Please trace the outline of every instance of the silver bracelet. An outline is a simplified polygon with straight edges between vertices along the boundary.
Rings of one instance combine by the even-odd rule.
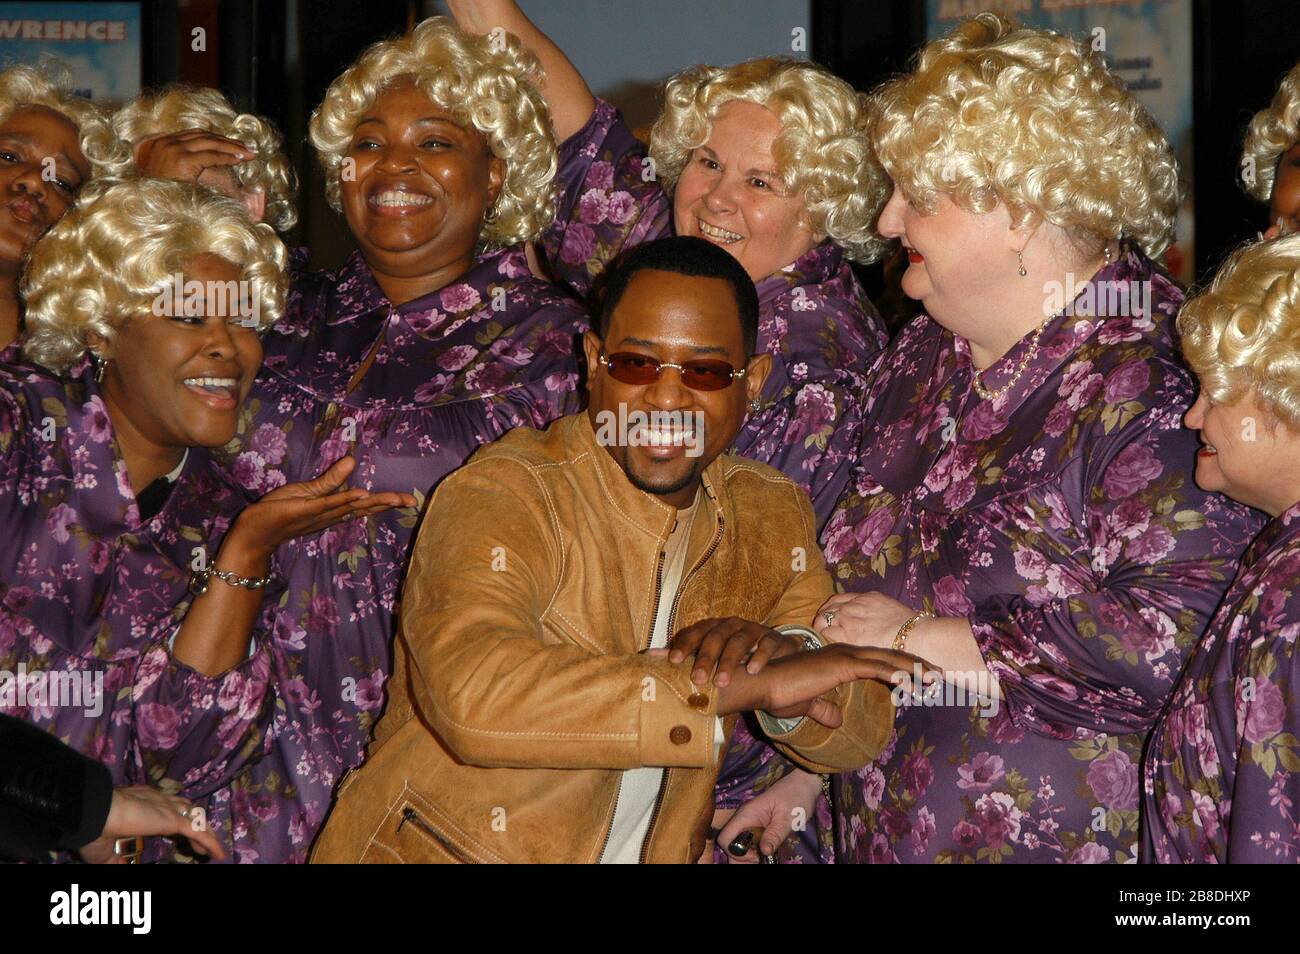
[[[786,634],[798,636],[803,639],[805,651],[814,651],[824,648],[824,644],[816,632],[809,627],[796,624],[787,624],[776,627],[776,631]]]
[[[273,582],[274,576],[270,573],[261,578],[242,577],[231,572],[220,570],[214,566],[210,566],[192,573],[190,585],[192,591],[196,596],[200,596],[207,592],[210,580],[213,576],[232,587],[240,587],[250,590],[259,590]]]

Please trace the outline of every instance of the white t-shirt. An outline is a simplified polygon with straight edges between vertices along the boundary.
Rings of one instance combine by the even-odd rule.
[[[610,834],[601,858],[601,864],[639,864],[641,851],[648,832],[665,771],[662,767],[647,766],[623,771],[619,794]],[[700,496],[699,492],[689,509],[679,511],[675,526],[666,544],[660,597],[654,622],[651,648],[667,647],[670,635],[667,630],[670,614],[685,568],[686,546],[694,519],[699,508]],[[725,739],[720,718],[715,720],[715,746],[720,746]]]

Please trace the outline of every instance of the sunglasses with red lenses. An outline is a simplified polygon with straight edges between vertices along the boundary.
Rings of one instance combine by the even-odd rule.
[[[653,357],[637,353],[621,352],[607,355],[602,352],[599,359],[614,379],[625,384],[642,386],[654,383],[660,376],[664,367],[678,370],[683,384],[692,390],[713,391],[725,389],[735,380],[744,376],[745,369],[735,369],[726,361],[707,359],[690,361],[680,364],[662,362]]]

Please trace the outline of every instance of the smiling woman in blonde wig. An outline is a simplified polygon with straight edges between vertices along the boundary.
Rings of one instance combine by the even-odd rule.
[[[338,490],[351,465],[345,462],[319,482],[281,486],[254,503],[215,466],[209,452],[234,437],[240,409],[262,359],[259,334],[280,316],[285,300],[284,249],[269,227],[251,224],[238,204],[189,183],[103,178],[84,188],[75,206],[35,245],[23,281],[30,357],[56,373],[0,365],[0,590],[0,671],[73,673],[81,682],[80,700],[54,699],[47,685],[44,704],[23,704],[0,689],[0,706],[108,766],[115,785],[147,783],[198,801],[220,787],[259,751],[276,699],[268,630],[258,622],[265,596],[279,589],[270,575],[270,554],[287,538],[410,501],[407,497]],[[258,311],[231,314],[229,297],[214,290],[244,283]]]
[[[266,357],[227,455],[232,476],[252,493],[327,472],[348,453],[357,459],[352,482],[363,489],[409,493],[420,502],[482,444],[521,424],[540,426],[577,408],[575,341],[587,324],[585,309],[531,274],[521,243],[534,239],[552,219],[556,153],[534,59],[510,36],[495,42],[463,34],[448,21],[434,18],[401,37],[373,44],[331,84],[309,123],[331,202],[360,246],[337,270],[314,270],[294,261],[285,315],[265,339]],[[342,775],[362,762],[391,672],[396,604],[420,510],[410,507],[288,543],[276,555],[294,597],[275,610],[277,648],[288,683],[276,738],[267,756],[241,773],[212,801],[212,819],[233,835],[231,855],[241,862],[304,861]]]
[[[1196,465],[1196,483],[1266,512],[1272,519],[1252,545],[1210,626],[1192,650],[1173,697],[1152,734],[1145,758],[1143,830],[1147,862],[1294,863],[1300,860],[1300,654],[1295,636],[1300,629],[1300,235],[1292,235],[1235,251],[1208,289],[1188,302],[1178,318],[1184,352],[1201,385],[1201,393],[1185,420],[1202,438]]]
[[[1158,127],[1100,58],[1077,40],[984,15],[963,22],[922,50],[912,71],[877,92],[873,141],[895,189],[879,221],[882,236],[902,242],[910,261],[901,286],[925,308],[883,354],[871,390],[858,469],[822,539],[829,564],[848,592],[832,598],[819,614],[818,628],[835,640],[906,650],[946,673],[944,692],[899,707],[893,740],[878,761],[833,780],[839,860],[867,862],[1123,862],[1137,855],[1140,751],[1193,641],[1207,622],[1259,520],[1245,508],[1193,484],[1189,470],[1197,441],[1180,423],[1194,392],[1175,345],[1172,321],[1183,294],[1150,260],[1170,243],[1178,189],[1175,160]],[[740,822],[782,816],[759,798],[742,810]]]
[[[82,185],[120,163],[126,154],[100,107],[74,94],[40,70],[26,66],[0,71],[0,361],[18,361],[22,311],[17,290],[22,265],[33,245],[71,205]]]

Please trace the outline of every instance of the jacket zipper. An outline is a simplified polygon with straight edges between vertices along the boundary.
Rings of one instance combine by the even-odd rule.
[[[718,527],[714,539],[702,558],[688,573],[680,583],[675,594],[667,625],[667,631],[671,642],[676,613],[680,602],[681,596],[687,584],[695,574],[707,561],[719,546],[724,532],[724,519],[720,513],[718,519]]]
[[[653,639],[654,618],[656,617],[662,593],[662,573],[665,560],[665,551],[660,551],[657,561],[655,599],[650,619],[651,625],[646,646],[647,650]],[[621,775],[620,784],[616,791],[614,807],[609,824],[603,839],[601,851],[597,859],[598,863],[602,859],[608,846],[621,794]]]
[[[718,518],[718,528],[710,546],[701,559],[680,582],[675,593],[666,629],[671,643],[675,617],[682,593],[689,581],[707,561],[720,544],[723,534],[725,521],[720,512]],[[662,801],[666,788],[670,769],[665,768],[648,827],[641,848],[639,863],[645,864],[655,825],[661,809]]]
[[[418,814],[413,808],[408,805],[403,808],[401,820],[398,825],[396,831],[400,832],[401,828],[408,822],[421,830],[440,845],[443,849],[463,863],[475,863],[474,859],[467,857],[461,850],[451,843]]]

